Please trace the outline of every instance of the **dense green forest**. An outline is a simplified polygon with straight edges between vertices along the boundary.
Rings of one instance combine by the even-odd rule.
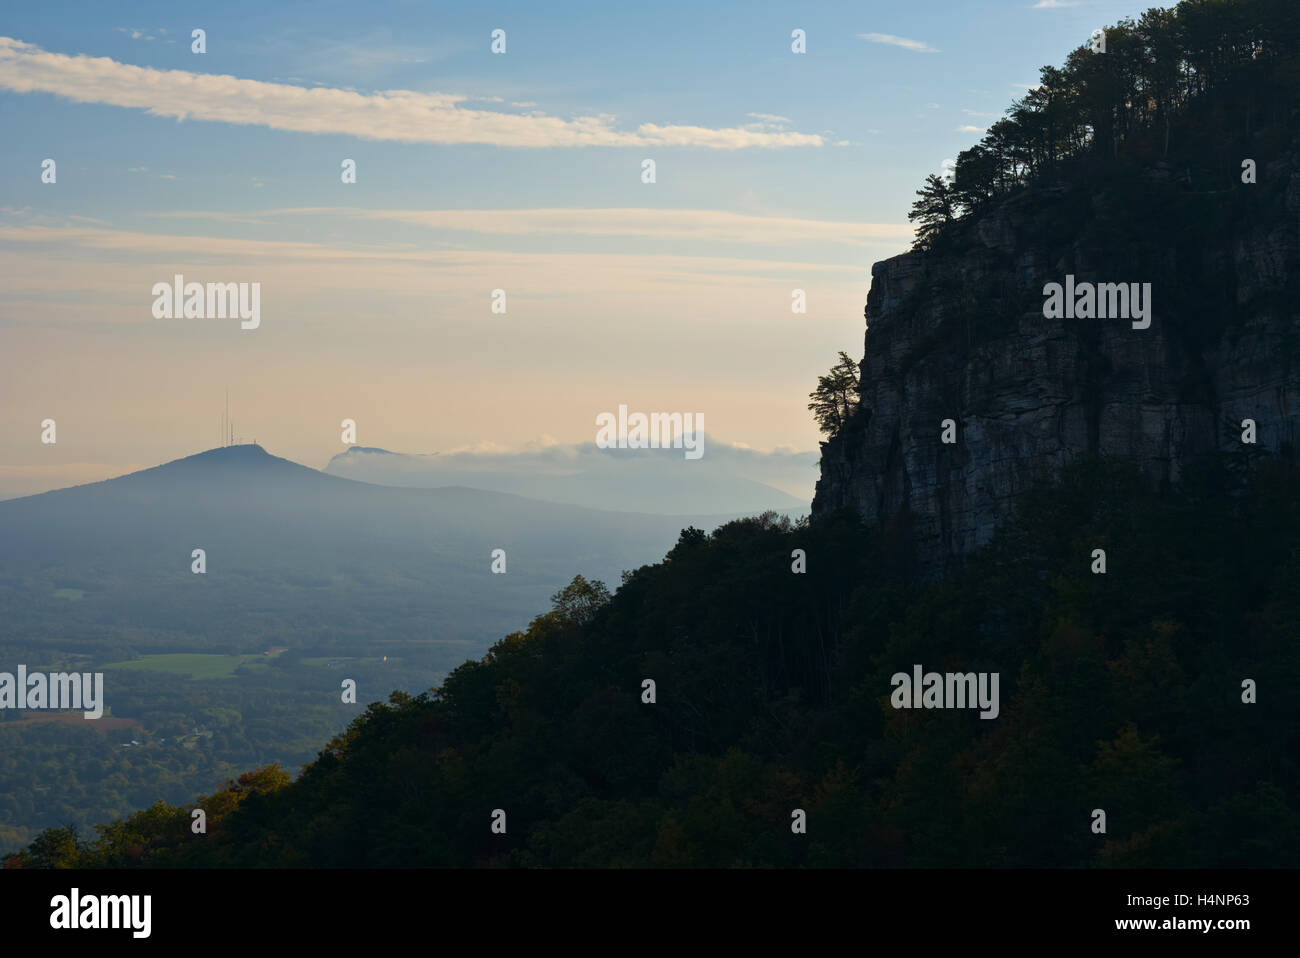
[[[1181,492],[1157,493],[1125,464],[1083,459],[1027,496],[1017,517],[955,577],[944,583],[914,581],[908,571],[905,524],[872,531],[844,512],[796,526],[771,516],[732,522],[710,534],[688,528],[663,562],[631,572],[613,595],[580,578],[556,597],[554,609],[453,672],[435,692],[373,704],[293,782],[276,767],[250,774],[196,804],[207,813],[207,834],[190,832],[190,807],[160,804],[88,836],[52,828],[9,866],[653,866],[1073,866],[1294,866],[1300,863],[1300,818],[1296,812],[1300,723],[1294,690],[1300,678],[1300,473],[1295,464],[1242,457],[1192,475]],[[999,672],[1002,714],[990,722],[967,710],[897,710],[890,705],[890,676],[917,663],[934,670]],[[1090,815],[1098,807],[1107,813],[1107,834],[1093,834]],[[807,811],[807,835],[790,828],[794,809]],[[1107,573],[1092,572],[1094,548],[1107,550]],[[506,834],[491,831],[493,809],[506,812]],[[1258,683],[1258,702],[1242,702],[1245,679]],[[656,681],[657,701],[643,702],[644,679]],[[796,548],[806,552],[807,572],[792,572]]]
[[[358,714],[360,706],[342,704],[336,691],[343,676],[356,680],[362,695],[385,694],[395,688],[424,689],[446,674],[405,658],[347,655],[327,647],[240,656],[202,653],[132,657],[104,673],[112,693],[110,713],[97,721],[85,721],[80,714],[0,711],[0,823],[34,823],[36,827],[0,824],[0,852],[21,848],[44,826],[72,826],[89,833],[95,823],[120,817],[157,800],[186,801],[253,766],[274,761],[295,769],[315,756],[321,744]],[[103,660],[31,650],[11,653],[0,643],[4,661],[30,662],[32,669],[92,671],[104,667]],[[193,675],[183,669],[220,668],[223,674]]]
[[[951,176],[929,175],[908,218],[917,223],[917,246],[924,248],[961,241],[962,231],[953,227],[1016,190],[1062,182],[1119,186],[1127,178],[1135,200],[1142,196],[1143,169],[1154,163],[1169,167],[1190,191],[1225,191],[1239,182],[1244,157],[1260,161],[1290,149],[1296,111],[1300,108],[1300,6],[1292,0],[1185,0],[1172,8],[1155,8],[1104,29],[1104,53],[1085,43],[1071,53],[1062,67],[1043,66],[1039,85],[1015,102],[976,145],[958,154]]]

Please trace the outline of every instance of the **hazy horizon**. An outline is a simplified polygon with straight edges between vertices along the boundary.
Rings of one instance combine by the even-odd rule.
[[[580,468],[609,453],[593,444],[530,444],[514,450],[471,448],[424,453],[351,445],[341,447],[319,464],[294,459],[251,439],[228,443],[218,443],[157,462],[112,466],[88,463],[73,463],[63,469],[46,471],[38,467],[28,470],[12,468],[0,476],[0,502],[108,481],[224,448],[252,445],[272,455],[325,474],[378,485],[435,488],[454,485],[500,491],[496,486],[478,481],[482,475],[512,475],[523,481],[534,474],[539,460],[550,457],[559,467],[550,471],[558,477],[581,475]],[[764,452],[707,438],[710,451],[732,457],[743,457],[749,464],[732,473],[756,483],[760,482],[807,505],[816,481],[817,452],[810,450],[776,450]],[[430,484],[417,481],[394,481],[378,475],[358,475],[333,467],[350,453],[383,453],[396,460],[411,461],[439,457],[439,463],[454,463],[455,478]],[[670,514],[719,514],[737,511],[733,508],[707,510],[672,510]],[[663,460],[666,450],[636,450],[630,455],[656,455]],[[790,509],[793,503],[774,501],[763,508]],[[800,465],[806,466],[807,476],[793,478]],[[550,496],[539,494],[533,497],[550,501]],[[618,509],[613,511],[643,511],[634,509]]]
[[[0,36],[0,103],[9,133],[0,147],[0,325],[7,374],[0,381],[0,496],[10,497],[124,474],[216,445],[227,388],[236,435],[317,468],[340,448],[340,421],[356,420],[358,444],[404,452],[513,450],[593,441],[595,416],[624,404],[639,410],[703,414],[709,435],[758,450],[816,450],[819,437],[806,397],[841,349],[859,356],[870,264],[905,250],[914,234],[905,214],[920,180],[974,141],[1056,59],[1131,5],[1109,0],[1073,6],[1006,1],[974,17],[936,17],[912,4],[836,5],[800,12],[773,5],[602,11],[577,3],[561,19],[521,4],[483,13],[399,6],[384,28],[367,23],[365,9],[314,9],[310,15],[246,2],[183,15],[164,4],[136,4],[128,13],[87,3],[8,10]],[[251,329],[237,319],[155,318],[153,288],[180,275],[188,282],[260,284],[260,321]],[[40,442],[43,420],[57,421],[57,444]],[[793,29],[806,31],[807,53],[791,52]],[[505,53],[492,53],[492,30],[505,30]],[[192,30],[205,30],[205,52],[192,52]],[[505,313],[492,312],[493,290],[505,292]],[[802,290],[807,312],[792,313],[793,291]],[[654,183],[642,182],[645,159],[657,163]],[[636,36],[635,56],[616,40]]]

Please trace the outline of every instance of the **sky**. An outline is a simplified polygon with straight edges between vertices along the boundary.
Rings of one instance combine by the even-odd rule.
[[[0,498],[110,477],[217,446],[226,389],[236,436],[316,468],[342,449],[341,420],[356,420],[358,443],[405,452],[506,451],[594,441],[598,414],[628,409],[700,415],[710,439],[759,451],[815,449],[819,438],[806,398],[841,349],[860,359],[871,263],[907,250],[913,234],[906,215],[923,178],[979,139],[987,125],[1094,30],[1145,8],[1122,0],[911,0],[907,2],[602,4],[286,3],[46,3],[4,5],[0,24]],[[155,318],[153,286],[179,274],[188,282],[259,283],[260,325],[246,330],[236,318]],[[43,420],[56,420],[56,443],[41,442]],[[804,31],[806,53],[793,53],[792,31]],[[55,160],[55,182],[42,182],[44,160]],[[193,52],[193,30],[203,29],[206,52]],[[355,162],[355,183],[342,182],[344,160]],[[792,312],[794,290],[802,290],[807,312]],[[493,312],[493,290],[504,290],[504,312]],[[504,31],[504,53],[492,52],[495,30]]]

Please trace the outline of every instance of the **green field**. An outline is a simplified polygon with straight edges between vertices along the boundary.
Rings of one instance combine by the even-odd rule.
[[[362,664],[375,665],[384,663],[384,658],[377,656],[329,656],[327,657],[306,657],[301,660],[301,664],[305,666],[324,667],[330,667],[329,663],[334,662],[339,667]],[[388,658],[388,662],[396,662],[394,658]]]
[[[233,677],[235,670],[246,657],[235,655],[192,653],[167,653],[146,655],[129,661],[107,664],[101,667],[106,670],[123,669],[158,671],[187,676],[196,679],[212,679]]]

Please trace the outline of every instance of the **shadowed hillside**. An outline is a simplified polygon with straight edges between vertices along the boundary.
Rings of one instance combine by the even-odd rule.
[[[1202,476],[1182,496],[1156,496],[1129,467],[1085,460],[1068,470],[1061,484],[1029,493],[1019,516],[947,584],[906,582],[895,544],[841,512],[799,529],[769,518],[737,521],[708,534],[688,528],[662,563],[637,570],[612,597],[581,579],[555,597],[552,611],[453,672],[435,693],[372,705],[294,781],[270,768],[196,802],[208,814],[209,834],[191,835],[189,806],[158,805],[79,843],[59,829],[47,833],[10,865],[359,866],[443,865],[662,866],[800,865],[813,866],[1296,866],[1299,862],[1300,719],[1291,690],[1299,680],[1300,476],[1294,468],[1226,469]],[[919,663],[927,669],[1000,672],[1002,709],[994,722],[964,710],[898,710],[891,706],[891,675]],[[1099,542],[1109,549],[1109,573],[1092,574],[1088,550]],[[1107,835],[1089,830],[1095,807],[1108,813]],[[806,550],[808,572],[791,574],[791,551]],[[792,810],[807,812],[807,835],[791,833]],[[1243,704],[1242,680],[1258,682],[1258,704]],[[507,813],[507,834],[490,831],[493,809]],[[643,701],[646,678],[656,682],[656,702]]]
[[[938,576],[988,540],[1027,488],[1081,454],[1113,455],[1138,466],[1154,486],[1176,484],[1189,465],[1240,448],[1248,419],[1256,447],[1289,456],[1300,432],[1300,310],[1300,122],[1300,6],[1290,0],[1190,0],[1105,29],[1105,53],[1081,47],[1060,67],[1044,67],[1040,85],[1011,107],[976,147],[959,154],[952,183],[932,175],[918,195],[919,249],[873,265],[860,374],[861,400],[824,447],[814,513],[852,506],[873,524],[909,512],[921,563]],[[1148,287],[1147,317],[1100,317],[1099,310],[1046,316],[1045,287],[1070,282]]]

